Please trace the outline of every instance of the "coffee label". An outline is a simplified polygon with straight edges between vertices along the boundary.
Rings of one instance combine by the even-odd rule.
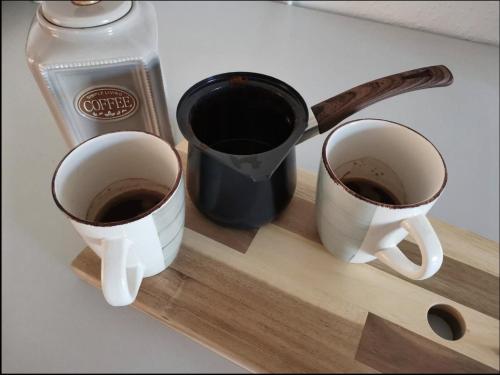
[[[131,116],[137,111],[139,104],[137,97],[133,93],[123,88],[114,86],[103,86],[101,87],[95,87],[84,91],[77,96],[75,103],[76,108],[79,113],[87,118],[108,121],[123,119]]]

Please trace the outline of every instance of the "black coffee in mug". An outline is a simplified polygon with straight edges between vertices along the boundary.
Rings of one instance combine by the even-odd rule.
[[[130,178],[116,181],[106,187],[94,197],[87,210],[86,219],[92,222],[99,223],[111,223],[116,222],[129,221],[144,214],[154,208],[171,191],[168,187],[147,179],[139,178]]]
[[[96,215],[94,221],[101,223],[105,223],[121,221],[134,218],[148,211],[159,203],[163,199],[165,195],[157,191],[142,189],[136,189],[138,190],[127,191],[109,200],[99,211]]]
[[[392,192],[380,184],[376,182],[369,179],[361,178],[357,177],[355,178],[345,178],[341,180],[344,185],[354,192],[370,200],[385,204],[396,205],[400,205],[401,203]]]

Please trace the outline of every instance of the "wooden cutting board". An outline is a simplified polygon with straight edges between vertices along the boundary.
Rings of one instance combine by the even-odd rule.
[[[182,247],[174,263],[161,274],[144,280],[133,306],[252,372],[499,372],[499,244],[437,220],[431,220],[442,242],[445,258],[441,270],[431,279],[415,282],[399,276],[377,261],[367,264],[345,264],[331,256],[322,246],[315,228],[314,207],[316,175],[299,170],[297,190],[291,204],[278,220],[257,230],[234,230],[215,225],[200,214],[186,194],[186,227]],[[465,324],[464,336],[457,340],[447,340],[436,334],[428,323],[428,310],[435,305],[452,306]],[[73,260],[72,267],[81,278],[96,287],[100,287],[100,259],[87,247]],[[399,246],[412,259],[418,259],[418,247],[409,239]],[[181,144],[182,154],[185,163],[185,144]]]

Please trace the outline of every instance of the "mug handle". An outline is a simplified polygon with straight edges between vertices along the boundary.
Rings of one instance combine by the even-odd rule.
[[[101,283],[104,296],[107,302],[113,306],[122,306],[131,304],[136,298],[144,273],[144,266],[139,262],[131,267],[127,267],[127,260],[132,241],[126,238],[115,238],[113,239],[103,239],[103,250],[101,260]]]
[[[431,224],[425,215],[420,215],[403,220],[400,225],[415,239],[421,252],[422,262],[420,266],[414,263],[405,256],[397,246],[380,250],[374,254],[379,259],[387,265],[408,278],[416,280],[422,280],[430,277],[436,273],[441,266],[443,259],[443,251],[439,240]]]

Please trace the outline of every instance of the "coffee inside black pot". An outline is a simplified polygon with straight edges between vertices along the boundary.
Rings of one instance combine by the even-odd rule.
[[[287,101],[274,92],[264,88],[247,85],[235,85],[221,88],[200,99],[191,111],[191,126],[196,137],[211,148],[220,152],[235,155],[244,155],[257,154],[272,150],[287,140],[293,130],[294,116],[293,110]]]

